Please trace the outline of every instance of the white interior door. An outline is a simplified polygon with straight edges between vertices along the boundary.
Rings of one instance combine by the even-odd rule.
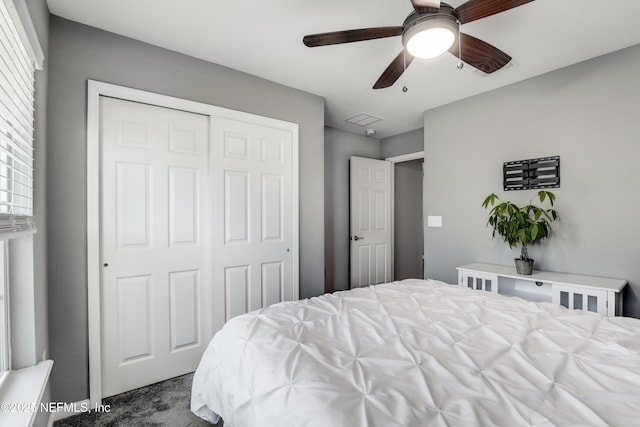
[[[225,300],[225,310],[214,312],[214,328],[234,316],[281,301],[298,299],[297,216],[297,187],[294,179],[297,169],[294,153],[294,136],[291,130],[226,118],[214,117],[212,125],[212,185],[215,203],[212,208],[212,222],[214,226],[212,244],[212,275],[214,283],[214,300]]]
[[[210,282],[209,161],[209,117],[192,113],[111,98],[100,97],[101,198],[101,340],[102,396],[106,397],[195,370],[211,332]]]
[[[359,287],[388,282],[393,279],[392,262],[391,195],[391,162],[351,156],[350,162],[350,256],[351,272],[350,276],[351,288]]]

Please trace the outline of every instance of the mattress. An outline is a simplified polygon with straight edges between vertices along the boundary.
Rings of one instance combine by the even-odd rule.
[[[259,426],[414,426],[637,425],[640,415],[640,320],[620,317],[614,318],[545,303],[526,302],[522,299],[473,290],[430,280],[408,280],[329,294],[301,301],[281,303],[231,319],[212,339],[193,378],[191,411],[215,424],[222,417],[226,427]]]

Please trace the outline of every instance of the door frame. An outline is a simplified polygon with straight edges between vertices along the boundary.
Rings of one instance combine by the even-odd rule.
[[[89,400],[91,407],[102,403],[101,334],[101,275],[100,271],[101,253],[100,227],[101,223],[100,204],[101,195],[100,174],[101,165],[100,148],[100,97],[104,96],[199,114],[211,117],[220,117],[288,130],[292,135],[293,238],[292,247],[293,251],[292,258],[294,299],[299,299],[299,124],[289,122],[179,98],[88,79],[87,94],[87,254],[88,320],[89,362]],[[212,337],[204,337],[208,342]],[[212,132],[209,132],[210,145]]]
[[[391,162],[391,232],[391,240],[392,254],[395,258],[395,182],[395,164],[398,163],[415,160],[422,159],[424,160],[425,151],[416,152],[385,158],[384,160]],[[392,271],[395,279],[395,266],[394,257],[391,260]],[[422,217],[423,229],[425,225],[424,216],[424,210],[423,208]],[[423,278],[424,276],[424,242],[423,244]],[[424,191],[424,173],[423,175],[423,193]],[[424,241],[424,232],[423,234],[423,243]],[[423,170],[424,172],[424,165]]]

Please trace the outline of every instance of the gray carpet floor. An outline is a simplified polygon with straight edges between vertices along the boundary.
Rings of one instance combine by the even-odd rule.
[[[198,427],[212,427],[215,426],[199,418],[190,411],[190,396],[193,373],[117,395],[103,400],[103,405],[110,405],[110,412],[95,413],[94,411],[77,415],[55,422],[53,427],[72,427],[87,426],[96,427],[139,426],[143,427],[160,426],[183,427],[191,426]],[[222,427],[224,422],[220,421],[215,427]]]

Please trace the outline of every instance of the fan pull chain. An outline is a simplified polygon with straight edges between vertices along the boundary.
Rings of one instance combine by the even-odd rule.
[[[406,50],[403,50],[403,64],[404,70],[403,68],[403,73],[406,72]],[[404,93],[406,93],[408,90],[409,89],[405,86],[403,86],[402,91]]]
[[[458,70],[462,70],[464,66],[464,63],[462,62],[461,51],[461,40],[460,23],[461,22],[457,21],[458,27],[458,50],[459,56],[458,54],[459,61],[457,65]]]

